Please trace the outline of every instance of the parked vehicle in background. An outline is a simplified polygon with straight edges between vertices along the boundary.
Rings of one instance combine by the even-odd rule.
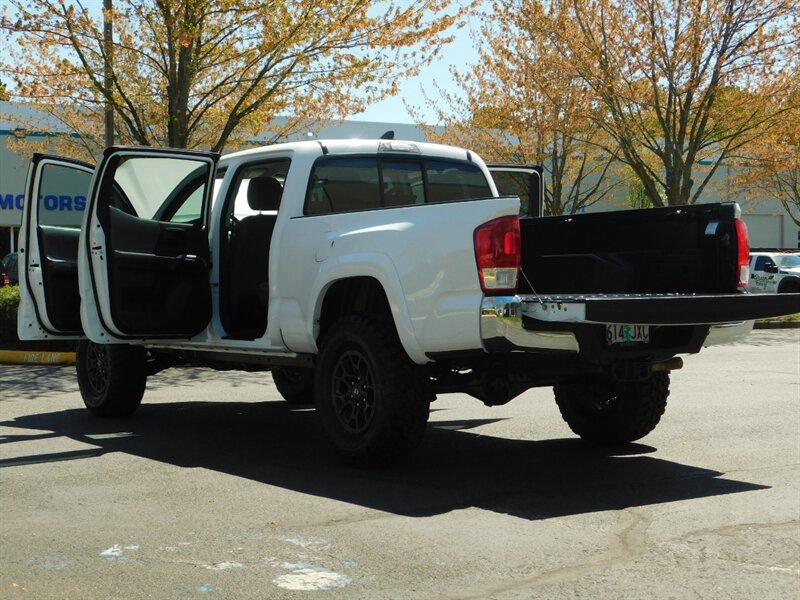
[[[800,250],[766,249],[756,249],[750,252],[750,278],[748,290],[754,293],[800,293]]]
[[[5,274],[7,281],[4,281],[6,285],[18,285],[18,255],[15,251],[4,256],[0,264],[0,273]],[[2,275],[0,275],[0,279],[2,279]]]

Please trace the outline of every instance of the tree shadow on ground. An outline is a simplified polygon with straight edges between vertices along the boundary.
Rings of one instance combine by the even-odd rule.
[[[16,365],[0,365],[0,400],[7,399],[52,397],[68,392],[76,392],[78,388],[74,366],[45,366],[21,364]]]
[[[78,392],[78,385],[74,365],[58,365],[0,364],[0,399],[35,398],[48,398],[71,392]],[[250,382],[244,379],[240,381],[231,377],[229,372],[209,369],[175,367],[157,377],[148,379],[147,386],[148,390],[155,390],[193,384],[199,382],[224,381],[227,387],[236,387]],[[267,373],[259,373],[259,377],[268,377]]]
[[[765,489],[762,485],[726,479],[719,472],[648,456],[656,449],[638,443],[609,448],[592,447],[576,439],[535,441],[503,439],[478,434],[474,429],[496,420],[432,421],[422,448],[404,465],[386,470],[358,470],[341,465],[325,443],[313,409],[293,409],[281,401],[254,403],[183,402],[144,404],[132,419],[108,420],[95,418],[82,408],[25,416],[1,423],[4,427],[25,429],[24,434],[1,437],[0,442],[9,444],[35,437],[65,436],[95,447],[81,451],[0,460],[0,467],[31,463],[85,458],[112,452],[121,452],[181,467],[200,467],[303,493],[337,500],[400,515],[430,516],[471,506],[532,520]]]

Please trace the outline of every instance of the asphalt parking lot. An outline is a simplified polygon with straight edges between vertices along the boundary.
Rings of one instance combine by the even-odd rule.
[[[428,599],[619,598],[797,598],[800,594],[800,330],[757,330],[744,342],[704,350],[673,375],[670,400],[661,426],[639,443],[600,450],[577,441],[560,418],[549,389],[532,390],[503,407],[487,408],[463,395],[442,396],[434,405],[426,441],[410,463],[388,471],[361,471],[341,466],[326,448],[313,409],[291,409],[279,398],[268,374],[175,369],[151,378],[142,408],[131,420],[111,421],[92,418],[82,406],[72,367],[0,365],[0,598],[392,598]]]

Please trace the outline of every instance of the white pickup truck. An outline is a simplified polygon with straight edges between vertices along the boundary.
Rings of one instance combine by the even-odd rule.
[[[563,417],[575,432],[591,442],[625,442],[643,437],[656,426],[666,406],[670,371],[680,367],[680,355],[748,333],[754,318],[796,312],[800,295],[753,296],[742,292],[749,278],[746,230],[733,203],[550,218],[538,217],[540,182],[536,169],[509,165],[490,170],[476,154],[461,148],[388,140],[340,140],[287,143],[227,155],[167,149],[111,147],[96,167],[53,156],[35,155],[31,166],[19,243],[21,298],[18,325],[20,339],[78,339],[77,377],[85,405],[95,414],[109,417],[128,416],[140,406],[147,377],[176,364],[269,371],[287,402],[315,403],[331,445],[345,460],[357,464],[384,464],[401,458],[417,446],[425,432],[430,403],[442,392],[467,392],[489,405],[503,404],[533,386],[552,386]],[[495,181],[514,186],[514,196],[500,196]]]
[[[753,293],[795,293],[800,292],[800,250],[766,249],[755,249],[750,252],[750,281],[747,290]]]

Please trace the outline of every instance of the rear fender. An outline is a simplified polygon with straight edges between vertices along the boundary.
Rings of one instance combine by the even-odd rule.
[[[307,320],[301,339],[295,339],[284,332],[284,339],[289,347],[296,351],[316,352],[319,333],[319,321],[326,294],[332,285],[341,280],[358,277],[367,277],[375,279],[382,287],[387,299],[396,331],[404,350],[413,361],[419,364],[423,364],[429,361],[422,349],[414,332],[400,279],[392,261],[386,255],[377,253],[366,253],[345,256],[325,261],[312,288],[306,314],[313,314],[313,319]],[[298,342],[303,349],[299,349]]]

